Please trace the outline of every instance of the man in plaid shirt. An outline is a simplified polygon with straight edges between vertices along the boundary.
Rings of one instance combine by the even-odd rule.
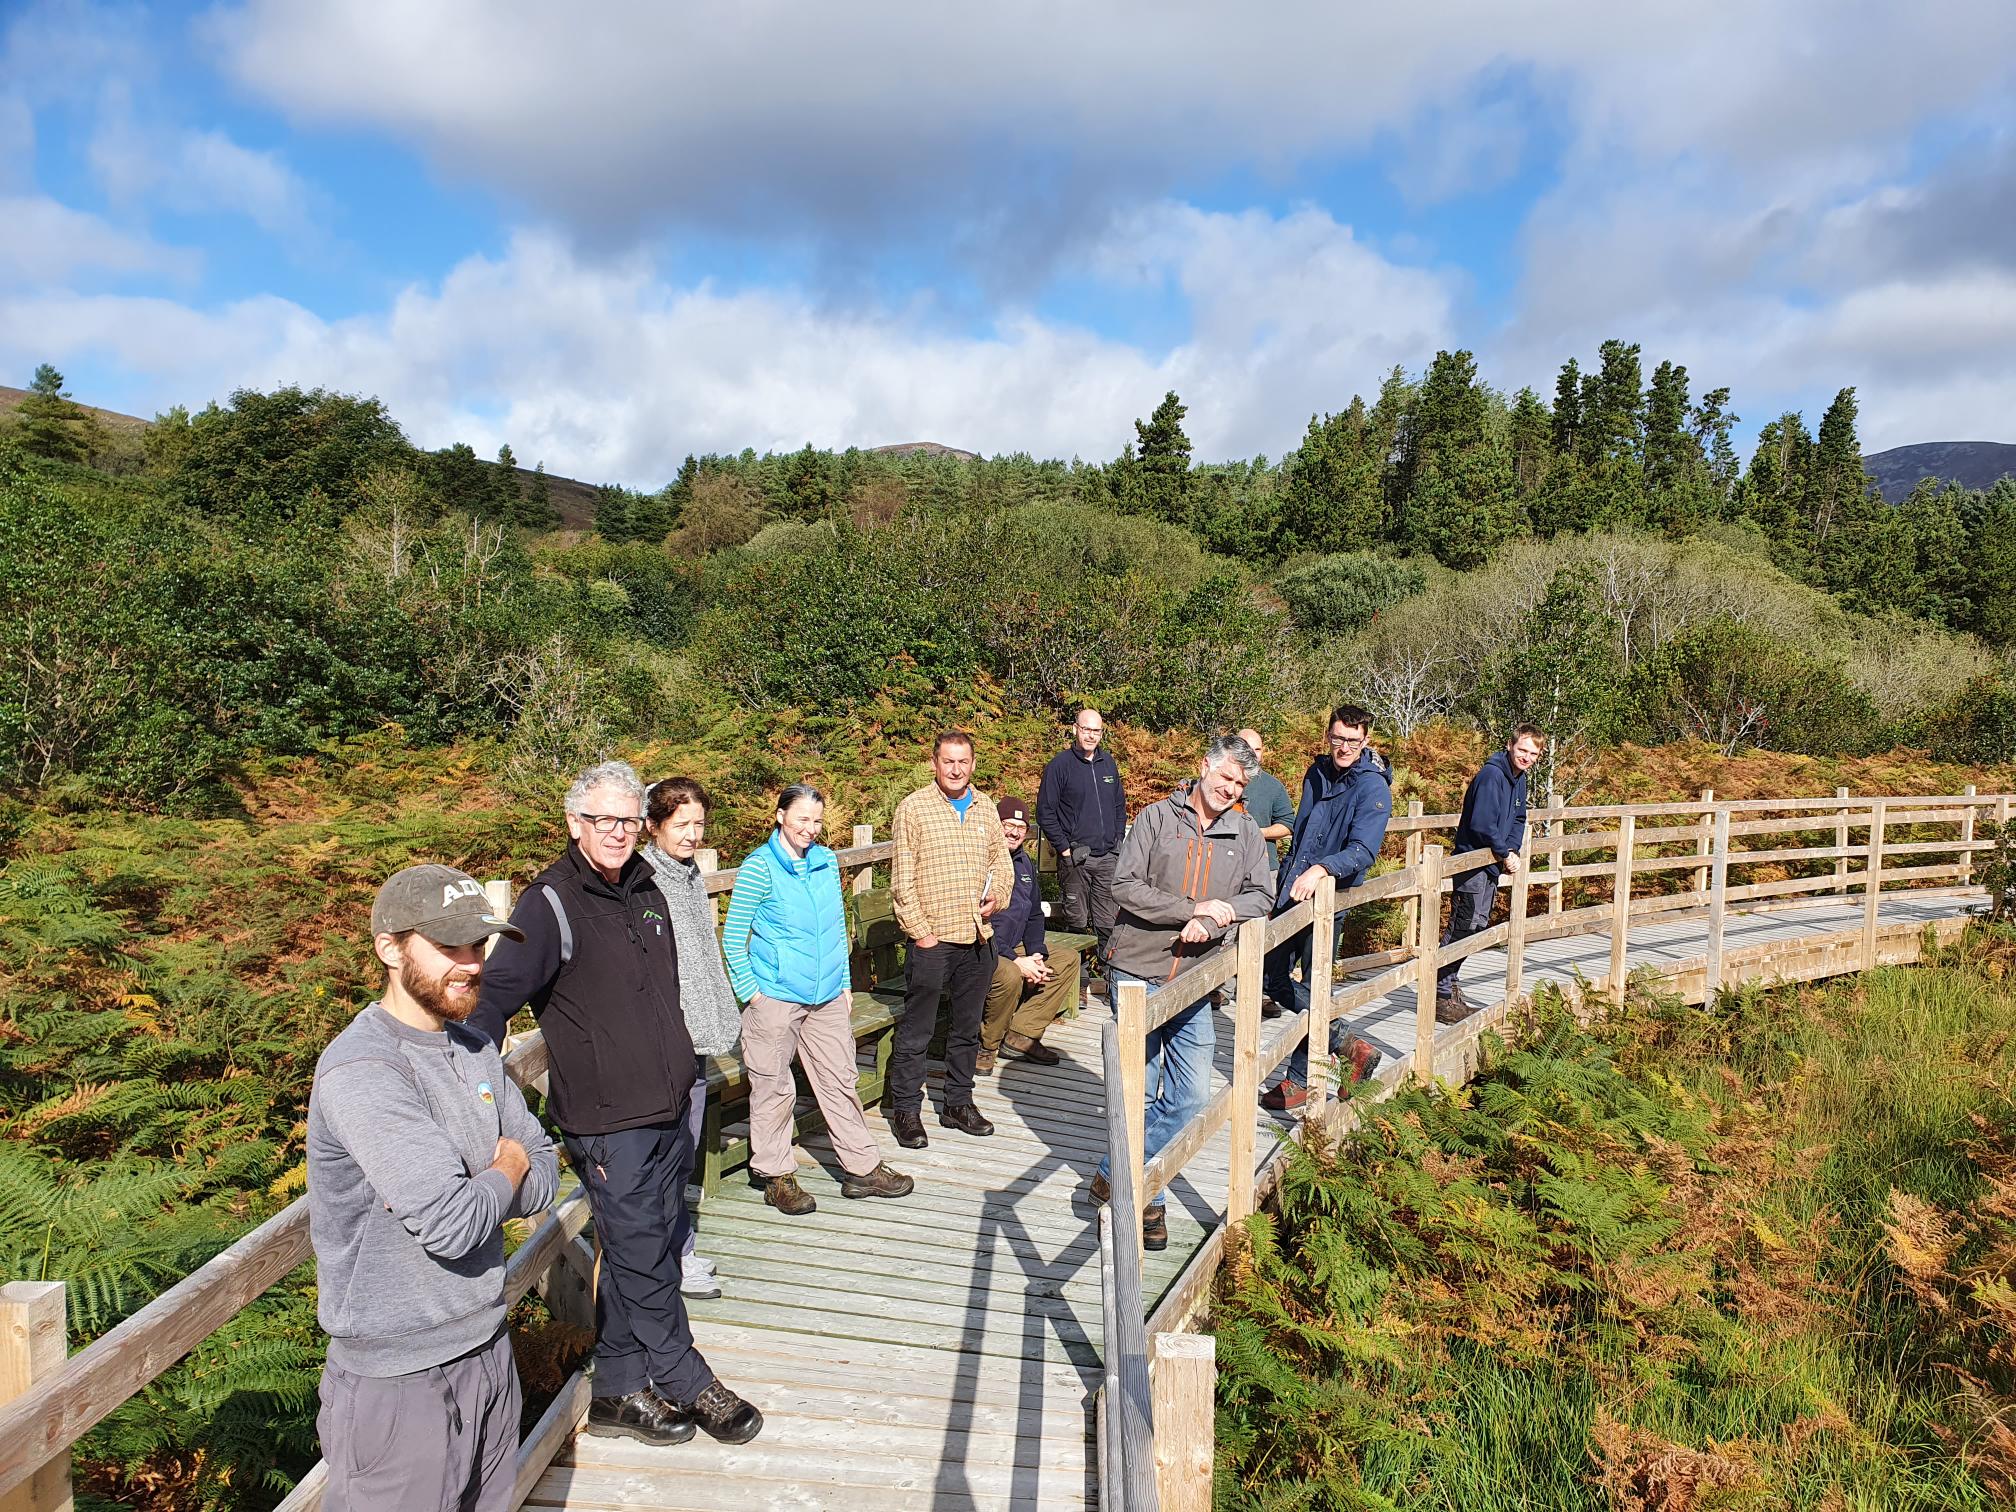
[[[940,1125],[981,1137],[994,1131],[972,1102],[984,1000],[996,964],[989,917],[1011,901],[1014,878],[1011,858],[994,805],[969,785],[974,762],[972,737],[958,730],[937,735],[932,760],[933,782],[906,797],[895,811],[891,894],[897,922],[908,938],[905,1008],[895,1036],[888,1077],[889,1126],[901,1146],[915,1149],[928,1144],[921,1117],[926,1056],[941,997],[949,991],[952,1004]]]

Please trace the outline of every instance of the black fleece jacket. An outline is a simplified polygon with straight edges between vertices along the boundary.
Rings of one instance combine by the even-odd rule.
[[[550,1054],[550,1108],[555,1121],[569,1134],[594,1135],[678,1119],[696,1077],[696,1058],[680,1007],[675,943],[665,903],[648,862],[633,854],[613,884],[602,876],[571,843],[565,855],[536,878],[520,897],[511,921],[526,936],[522,944],[502,937],[484,967],[479,1003],[469,1025],[500,1044],[508,1018],[529,1002],[538,1020]],[[549,884],[558,894],[574,938],[571,959],[562,964],[559,924],[543,890]]]

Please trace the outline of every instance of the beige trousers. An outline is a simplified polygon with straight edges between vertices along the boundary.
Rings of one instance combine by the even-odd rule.
[[[871,1173],[881,1161],[858,1096],[855,1041],[851,1025],[852,990],[823,1005],[788,1003],[757,993],[743,1013],[741,1056],[749,1079],[749,1112],[752,1172],[763,1177],[793,1174],[792,1132],[796,1093],[791,1064],[794,1053],[803,1068],[844,1171],[857,1177]]]
[[[1013,962],[1024,953],[1018,944],[1014,957],[998,955],[983,1009],[980,1046],[987,1052],[997,1052],[1009,1030],[1036,1040],[1064,1010],[1077,1002],[1080,988],[1080,956],[1074,947],[1053,945],[1044,956],[1054,975],[1048,984],[1030,988]]]

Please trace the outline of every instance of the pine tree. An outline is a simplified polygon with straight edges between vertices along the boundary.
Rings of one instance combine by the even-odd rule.
[[[1168,392],[1147,421],[1134,422],[1140,445],[1139,458],[1143,512],[1172,524],[1188,524],[1191,443],[1181,425],[1187,410],[1173,390]]]
[[[1969,575],[1966,593],[1968,608],[1965,627],[2002,647],[2016,646],[2016,480],[2005,476],[1988,491],[1978,507],[1969,537]]]
[[[1581,430],[1578,443],[1581,458],[1593,469],[1628,460],[1636,462],[1642,454],[1643,416],[1642,374],[1639,345],[1612,339],[1601,343],[1599,373],[1584,378],[1581,396]]]
[[[1422,545],[1413,494],[1420,473],[1433,464],[1446,472],[1454,459],[1484,439],[1488,409],[1486,394],[1477,380],[1476,361],[1470,351],[1438,351],[1399,430],[1394,485],[1398,506],[1398,527],[1403,543],[1418,548]]]
[[[26,452],[53,460],[75,463],[84,461],[89,453],[89,416],[64,390],[64,375],[45,362],[36,368],[28,393],[17,410],[16,438]]]
[[[1853,387],[1841,389],[1823,416],[1805,495],[1806,524],[1815,549],[1823,551],[1835,531],[1866,516],[1872,483],[1863,465],[1856,427],[1858,408]]]
[[[1730,389],[1723,387],[1709,391],[1690,412],[1689,427],[1696,444],[1706,458],[1711,489],[1717,501],[1717,514],[1726,513],[1739,480],[1739,464],[1731,438],[1731,430],[1741,419],[1729,411]]]
[[[1813,451],[1812,440],[1798,412],[1788,412],[1761,427],[1753,457],[1740,489],[1743,516],[1758,525],[1779,550],[1781,560],[1802,564],[1809,555],[1803,508]]]
[[[1382,541],[1386,527],[1383,479],[1384,454],[1375,439],[1362,397],[1355,395],[1345,413],[1312,418],[1301,447],[1286,464],[1279,513],[1279,555],[1301,550],[1329,553],[1369,550]]]
[[[1514,477],[1522,499],[1530,499],[1544,479],[1555,455],[1554,420],[1546,405],[1531,387],[1522,387],[1516,397],[1510,414],[1508,431]]]
[[[1553,434],[1553,448],[1556,454],[1563,457],[1576,455],[1579,447],[1582,418],[1582,382],[1577,361],[1572,357],[1564,363],[1557,380],[1556,395],[1552,414]]]
[[[632,539],[630,519],[632,496],[629,490],[617,484],[605,484],[597,488],[594,521],[594,532],[604,540],[617,545]]]
[[[492,475],[490,513],[495,517],[508,521],[516,520],[522,490],[518,476],[515,455],[507,442],[500,445]]]
[[[782,510],[788,517],[808,521],[829,518],[840,497],[827,466],[829,454],[816,451],[808,442],[805,447],[791,456],[782,473]]]
[[[561,516],[551,501],[550,483],[542,460],[536,464],[529,484],[520,497],[516,513],[517,524],[531,530],[540,531],[556,528],[561,522]]]

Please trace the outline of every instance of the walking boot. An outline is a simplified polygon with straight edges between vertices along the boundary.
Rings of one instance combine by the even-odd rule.
[[[1362,1037],[1353,1036],[1345,1046],[1341,1059],[1343,1074],[1339,1089],[1347,1095],[1351,1089],[1369,1077],[1381,1062],[1382,1053]]]
[[[694,1437],[695,1421],[690,1413],[662,1398],[653,1390],[645,1388],[624,1396],[592,1397],[588,1409],[585,1431],[591,1435],[607,1437],[627,1437],[651,1445],[664,1446],[682,1443]]]
[[[745,1443],[756,1437],[763,1425],[763,1418],[759,1410],[716,1379],[686,1408],[695,1423],[718,1441],[733,1444]]]
[[[1307,1092],[1303,1084],[1285,1077],[1262,1095],[1260,1100],[1262,1107],[1274,1111],[1283,1111],[1302,1107],[1307,1101]]]
[[[1060,1064],[1062,1057],[1060,1053],[1036,1039],[1009,1030],[1004,1039],[1004,1044],[1007,1049],[1014,1051],[1022,1058],[1046,1066]]]
[[[910,1194],[914,1187],[913,1179],[883,1163],[879,1163],[871,1172],[858,1176],[850,1174],[843,1178],[840,1189],[844,1198],[899,1198]]]
[[[968,1102],[944,1106],[940,1113],[939,1120],[941,1126],[956,1129],[971,1136],[988,1136],[994,1133],[994,1125],[983,1116],[974,1104]]]
[[[919,1111],[907,1111],[893,1110],[887,1113],[887,1121],[893,1135],[900,1146],[911,1149],[925,1148],[929,1143]]]
[[[761,1178],[764,1189],[764,1202],[789,1216],[799,1216],[816,1211],[816,1200],[803,1190],[794,1174]]]
[[[1449,1025],[1460,1023],[1469,1016],[1474,1010],[1464,997],[1460,985],[1453,985],[1449,993],[1436,995],[1435,1016],[1438,1024]]]
[[[997,1051],[982,1048],[977,1054],[974,1070],[976,1075],[985,1075],[990,1074],[996,1069]]]
[[[1107,1176],[1102,1173],[1095,1173],[1090,1182],[1089,1191],[1090,1200],[1095,1204],[1103,1205],[1110,1201],[1110,1186]]]
[[[1158,1204],[1143,1208],[1142,1221],[1142,1241],[1144,1250],[1159,1251],[1167,1249],[1169,1240],[1165,1205]]]

